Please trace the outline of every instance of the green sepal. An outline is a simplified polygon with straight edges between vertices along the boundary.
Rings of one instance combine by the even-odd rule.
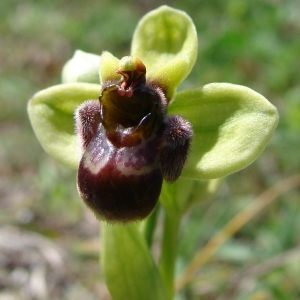
[[[180,10],[174,9],[164,5],[150,12],[143,17],[138,24],[133,36],[131,54],[142,60],[147,69],[147,78],[155,83],[165,91],[168,100],[171,100],[177,88],[190,72],[193,67],[197,57],[198,47],[197,33],[193,22],[189,16],[184,12]]]
[[[99,73],[100,60],[100,56],[82,51],[80,50],[76,50],[73,56],[64,66],[62,72],[62,83],[81,82],[90,83],[94,83],[99,84],[100,80]]]
[[[139,230],[139,224],[121,225],[114,225],[101,222],[101,239],[102,243],[101,260],[101,265],[105,280],[113,300],[119,300],[128,299],[133,300],[163,300],[167,299],[165,289],[159,272],[153,260],[152,256],[144,238]]]
[[[262,152],[271,138],[278,123],[278,114],[276,108],[266,99],[258,93],[246,87],[242,86],[225,83],[213,83],[197,89],[184,91],[177,94],[175,100],[169,107],[169,113],[181,115],[189,120],[193,124],[194,134],[190,154],[182,174],[183,177],[198,179],[210,179],[222,177],[237,171],[251,164]]]
[[[30,100],[28,104],[28,112],[31,123],[35,133],[39,141],[46,152],[60,162],[72,168],[77,168],[81,157],[80,149],[74,131],[74,111],[83,101],[90,99],[97,99],[100,93],[100,85],[84,83],[69,83],[55,86],[48,88],[37,93]]]

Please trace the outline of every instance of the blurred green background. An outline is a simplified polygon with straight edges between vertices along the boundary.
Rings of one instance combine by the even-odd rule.
[[[219,196],[194,210],[185,220],[180,239],[180,265],[185,265],[193,253],[202,246],[235,215],[268,188],[299,172],[300,162],[299,150],[300,146],[300,2],[296,0],[230,0],[226,1],[206,0],[162,1],[138,0],[70,1],[32,0],[20,1],[1,1],[0,8],[0,210],[0,299],[109,299],[101,278],[101,271],[98,266],[98,226],[92,215],[83,205],[77,194],[75,180],[76,172],[58,164],[44,153],[33,133],[26,112],[27,101],[35,92],[60,82],[60,73],[63,65],[73,54],[76,49],[99,54],[105,49],[120,57],[128,55],[133,31],[140,17],[163,3],[186,11],[194,21],[199,35],[199,53],[196,66],[181,88],[195,87],[212,82],[228,82],[245,85],[261,93],[279,109],[280,122],[272,141],[258,160],[246,169],[229,176]],[[188,288],[177,299],[300,299],[300,188],[285,193],[252,220],[224,245],[211,261],[203,267]]]

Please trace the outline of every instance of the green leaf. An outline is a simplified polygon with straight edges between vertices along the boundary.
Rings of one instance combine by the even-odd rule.
[[[51,87],[41,91],[34,95],[28,104],[28,112],[31,123],[35,133],[39,141],[46,152],[62,163],[72,168],[77,168],[81,157],[81,155],[74,132],[74,111],[83,101],[90,99],[97,99],[100,93],[100,85],[84,83],[71,83],[67,84],[63,84]]]
[[[174,9],[164,5],[148,13],[140,20],[134,33],[132,44],[131,54],[142,60],[147,69],[147,78],[157,83],[165,92],[169,101],[173,97],[175,90],[190,72],[193,67],[197,57],[198,48],[197,33],[193,22],[189,16],[183,11]]]
[[[163,300],[167,299],[161,277],[145,241],[138,229],[138,224],[122,225],[114,225],[102,223],[101,229],[102,245],[101,260],[102,268],[107,286],[114,300],[121,300],[125,299],[136,300]]]
[[[197,89],[182,92],[177,94],[175,101],[169,107],[169,113],[179,114],[186,118],[192,123],[194,130],[194,135],[192,143],[191,152],[187,163],[183,171],[182,176],[190,178],[209,179],[221,177],[228,175],[241,169],[252,163],[262,152],[271,138],[278,122],[278,114],[276,108],[261,95],[251,89],[242,86],[224,83],[213,83]]]
[[[66,63],[63,69],[62,74],[62,82],[65,83],[78,82],[95,83],[99,84],[100,80],[99,76],[100,56],[93,54],[81,51],[82,50],[76,50],[73,57]]]

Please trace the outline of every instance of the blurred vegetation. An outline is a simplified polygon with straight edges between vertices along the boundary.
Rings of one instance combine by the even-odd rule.
[[[199,54],[196,66],[182,87],[193,87],[212,82],[229,82],[246,85],[262,94],[279,109],[280,123],[273,139],[261,157],[252,165],[238,173],[229,176],[223,189],[218,197],[196,209],[186,218],[180,238],[180,257],[179,270],[187,263],[194,252],[199,249],[235,215],[249,204],[263,191],[299,172],[300,162],[300,85],[300,2],[296,0],[255,0],[251,1],[235,0],[222,1],[210,0],[161,1],[137,0],[71,1],[29,0],[25,1],[11,0],[0,3],[0,142],[0,299],[107,299],[107,293],[100,279],[98,263],[98,226],[92,215],[83,205],[77,194],[75,180],[75,172],[56,163],[43,152],[31,129],[26,112],[27,101],[35,92],[60,82],[60,73],[63,65],[77,49],[99,54],[105,49],[120,57],[129,54],[132,34],[138,20],[145,12],[162,4],[167,4],[186,11],[194,20],[199,36]],[[248,223],[221,248],[210,262],[203,266],[189,287],[181,293],[179,299],[300,299],[300,195],[299,188],[285,193]],[[33,233],[53,250],[59,247],[63,261],[59,271],[51,259],[46,263],[39,259],[40,265],[48,284],[42,289],[28,288],[28,282],[34,282],[38,270],[33,248],[38,249],[40,244],[30,243],[28,247],[21,243],[20,235],[29,238]],[[8,244],[3,242],[7,232],[10,238]],[[260,272],[255,272],[255,267],[260,267]],[[17,248],[8,248],[15,243]]]

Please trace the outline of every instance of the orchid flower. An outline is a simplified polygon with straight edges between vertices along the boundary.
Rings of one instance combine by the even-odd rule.
[[[29,102],[28,112],[35,133],[45,151],[64,164],[78,169],[77,182],[79,194],[99,219],[114,223],[125,223],[146,218],[154,209],[159,198],[167,211],[181,215],[191,206],[191,191],[197,191],[195,201],[208,196],[212,185],[215,192],[224,177],[249,165],[260,155],[270,140],[277,125],[278,117],[276,108],[260,94],[246,87],[228,83],[212,83],[189,90],[177,91],[178,87],[191,71],[196,61],[198,50],[198,39],[196,29],[190,17],[183,12],[164,5],[145,15],[138,24],[133,36],[131,51],[128,56],[119,59],[105,51],[100,56],[77,50],[74,56],[65,66],[62,75],[63,83],[38,92]],[[172,297],[168,276],[157,269],[136,224],[108,226],[103,222],[103,267],[107,283],[114,299],[167,299]],[[125,267],[119,255],[134,259],[132,268],[120,275],[128,283],[122,288],[121,280],[115,278],[116,270]],[[130,290],[129,281],[140,288]],[[177,182],[171,185],[167,182]]]

